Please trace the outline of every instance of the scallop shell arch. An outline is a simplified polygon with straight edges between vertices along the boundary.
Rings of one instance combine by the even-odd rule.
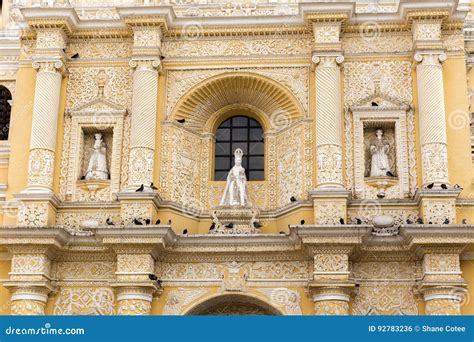
[[[223,108],[235,105],[247,106],[255,108],[260,112],[265,114],[270,124],[268,128],[278,128],[278,123],[284,117],[287,122],[291,122],[298,118],[304,116],[304,110],[295,95],[284,86],[269,78],[251,73],[224,73],[206,80],[198,84],[186,93],[178,102],[170,117],[172,120],[185,119],[187,128],[197,132],[209,131],[209,119],[217,112]]]

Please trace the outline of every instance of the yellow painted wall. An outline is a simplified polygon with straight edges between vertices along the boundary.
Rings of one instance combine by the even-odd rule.
[[[461,263],[462,277],[468,282],[469,286],[468,288],[469,294],[466,299],[462,306],[461,311],[463,315],[474,315],[474,260],[462,260]]]
[[[9,291],[4,287],[0,285],[0,315],[9,315],[10,313],[10,306],[11,308],[10,299],[11,296]],[[5,280],[9,278],[9,273],[11,269],[11,261],[0,261],[0,278],[1,280]]]

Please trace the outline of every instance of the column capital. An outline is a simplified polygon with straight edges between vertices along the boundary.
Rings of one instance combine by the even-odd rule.
[[[438,66],[442,63],[448,59],[447,54],[442,50],[431,50],[433,51],[428,50],[426,51],[416,51],[413,56],[413,58],[415,62],[420,63],[424,65],[429,65]]]
[[[333,67],[343,63],[345,58],[342,54],[338,53],[313,53],[312,58],[312,63],[315,65],[329,66]]]
[[[64,59],[60,57],[58,58],[50,59],[38,57],[38,58],[33,57],[32,67],[39,72],[45,72],[58,73],[62,75],[63,77],[66,71],[66,67],[64,61]]]
[[[131,67],[137,70],[146,71],[154,71],[155,69],[159,72],[161,72],[163,68],[162,65],[161,59],[160,57],[156,58],[144,58],[134,57],[136,58],[132,58],[129,62],[130,67]]]

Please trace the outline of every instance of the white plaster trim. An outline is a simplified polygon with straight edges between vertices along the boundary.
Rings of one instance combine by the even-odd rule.
[[[314,295],[313,297],[313,301],[317,302],[318,301],[329,301],[333,300],[344,301],[349,302],[350,298],[350,297],[346,295],[336,294],[323,294],[319,295]]]
[[[117,295],[117,299],[118,301],[125,300],[143,300],[151,302],[153,298],[151,294],[135,293],[123,293]]]
[[[425,295],[424,298],[425,301],[436,300],[444,299],[451,300],[461,301],[461,297],[459,296],[454,295],[450,294],[434,294],[430,295]]]
[[[11,297],[11,301],[26,300],[31,300],[40,301],[46,303],[48,298],[48,296],[47,295],[35,294],[17,293],[19,294],[13,294]]]

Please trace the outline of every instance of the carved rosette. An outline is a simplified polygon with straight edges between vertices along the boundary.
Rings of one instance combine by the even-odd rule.
[[[158,81],[158,70],[161,66],[160,60],[131,60],[129,65],[135,69],[133,80],[132,115],[131,122],[130,152],[129,167],[129,188],[131,189],[142,184],[149,185],[152,180],[153,166],[153,159],[155,147],[155,138],[157,107]]]
[[[342,187],[342,120],[341,93],[340,64],[344,61],[344,57],[339,55],[335,56],[323,56],[313,55],[312,61],[316,64],[316,143],[317,169],[317,183],[316,187]]]
[[[423,183],[440,182],[448,182],[447,162],[445,105],[444,96],[442,62],[448,58],[444,52],[432,52],[427,54],[416,53],[414,58],[417,63],[416,71],[417,75],[420,130],[420,137],[422,161],[422,167]]]

